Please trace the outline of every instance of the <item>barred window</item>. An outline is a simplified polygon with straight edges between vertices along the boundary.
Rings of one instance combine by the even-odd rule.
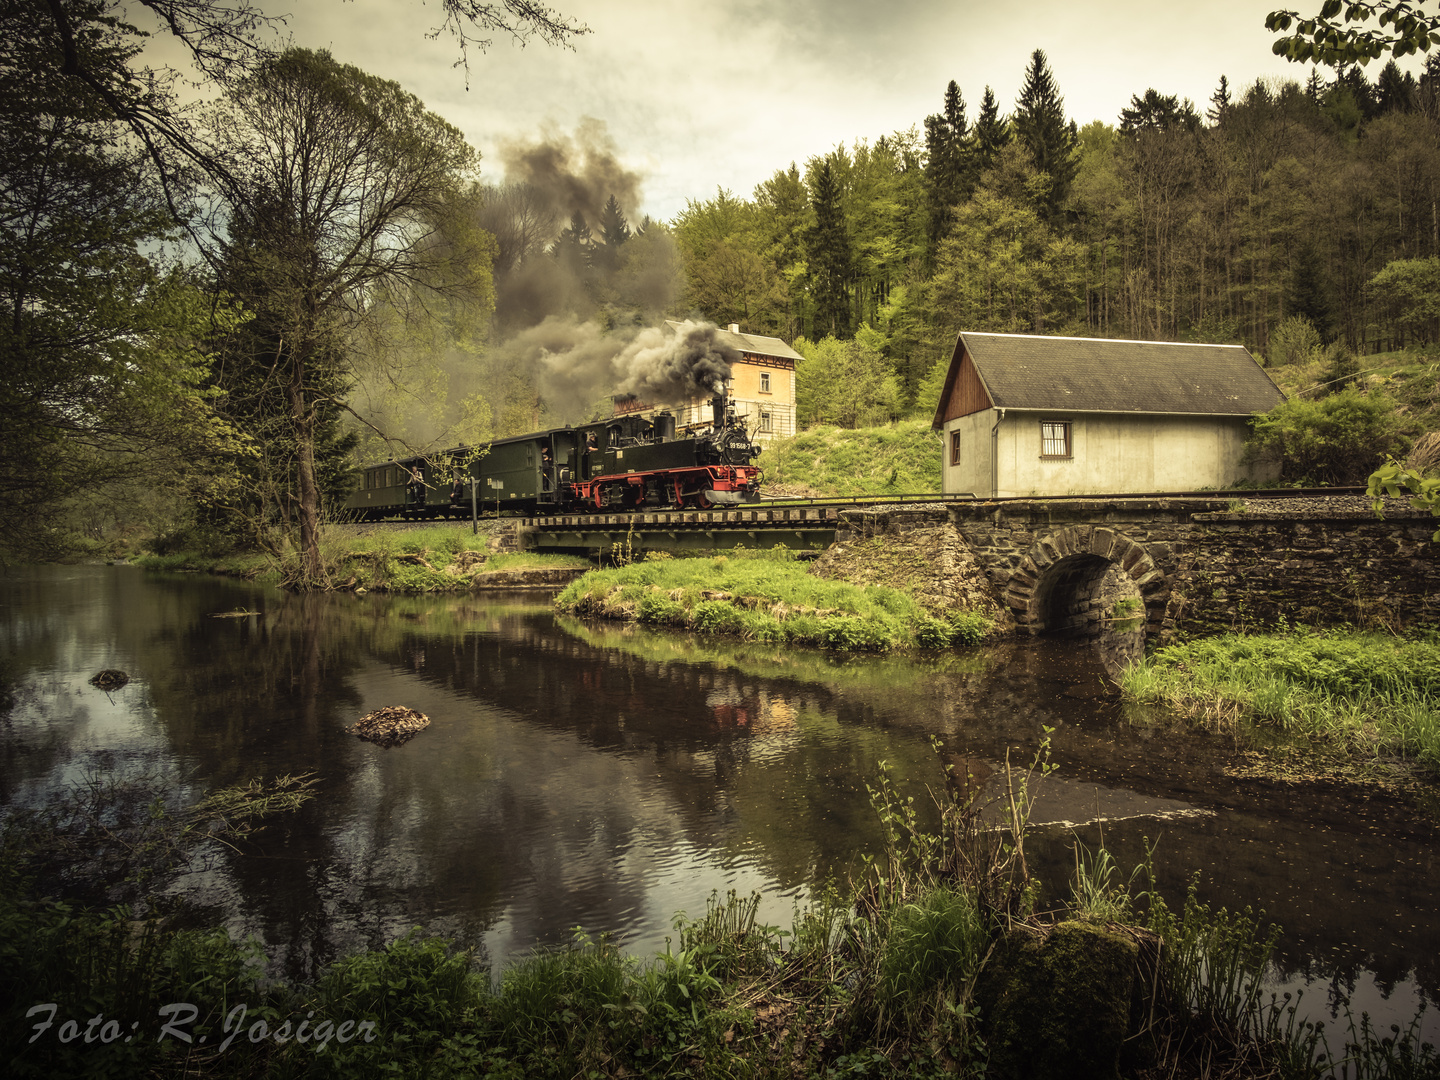
[[[1041,458],[1072,458],[1071,435],[1071,422],[1041,422]]]
[[[959,465],[961,461],[961,453],[962,435],[960,431],[952,431],[950,439],[950,464],[953,466]]]

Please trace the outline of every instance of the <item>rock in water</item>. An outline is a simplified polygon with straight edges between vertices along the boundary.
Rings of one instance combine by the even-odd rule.
[[[345,730],[361,738],[386,748],[402,745],[430,724],[429,718],[424,714],[404,706],[387,706],[365,715],[353,726]]]
[[[89,680],[91,684],[104,691],[117,690],[128,683],[129,677],[126,672],[114,669],[106,669],[99,672]]]

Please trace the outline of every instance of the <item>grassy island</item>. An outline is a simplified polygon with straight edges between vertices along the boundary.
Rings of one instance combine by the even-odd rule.
[[[556,606],[566,614],[629,620],[711,634],[736,636],[767,643],[807,645],[843,651],[883,651],[912,648],[939,648],[979,642],[990,629],[990,620],[977,612],[932,613],[907,591],[883,586],[864,586],[819,578],[785,549],[686,559],[652,558],[618,568],[595,571],[570,584],[556,599]]]

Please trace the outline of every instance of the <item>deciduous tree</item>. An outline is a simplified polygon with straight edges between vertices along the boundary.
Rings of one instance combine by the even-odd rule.
[[[296,497],[304,580],[318,584],[320,500],[316,451],[322,404],[331,403],[351,373],[350,337],[377,311],[430,317],[433,304],[456,297],[486,308],[492,302],[488,246],[462,196],[476,157],[459,133],[399,86],[334,61],[327,53],[291,48],[236,83],[214,126],[214,138],[246,164],[222,195],[210,224],[235,281],[246,283],[240,299],[274,330],[274,355],[266,358],[274,382],[284,390],[287,419],[296,449]]]
[[[154,256],[170,230],[165,203],[145,164],[145,155],[113,118],[101,94],[50,72],[65,47],[89,69],[120,69],[133,60],[134,43],[121,28],[93,18],[82,23],[67,46],[43,11],[18,3],[0,13],[0,304],[0,348],[5,376],[0,381],[0,546],[28,546],[72,495],[122,476],[146,477],[150,483],[178,490],[194,479],[184,457],[197,460],[231,435],[217,420],[202,386],[208,359],[203,347],[206,313],[185,275],[169,270]]]
[[[1296,62],[1311,61],[1336,67],[1356,63],[1362,64],[1385,55],[1404,56],[1427,50],[1434,44],[1440,44],[1440,11],[1428,0],[1324,0],[1319,13],[1306,18],[1293,10],[1276,10],[1266,16],[1266,29],[1283,35],[1272,46],[1273,53]]]

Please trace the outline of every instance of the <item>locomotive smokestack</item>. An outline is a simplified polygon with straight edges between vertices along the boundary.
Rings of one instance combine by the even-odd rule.
[[[726,405],[726,396],[724,385],[720,384],[717,392],[711,397],[713,429],[718,433],[725,428]]]

